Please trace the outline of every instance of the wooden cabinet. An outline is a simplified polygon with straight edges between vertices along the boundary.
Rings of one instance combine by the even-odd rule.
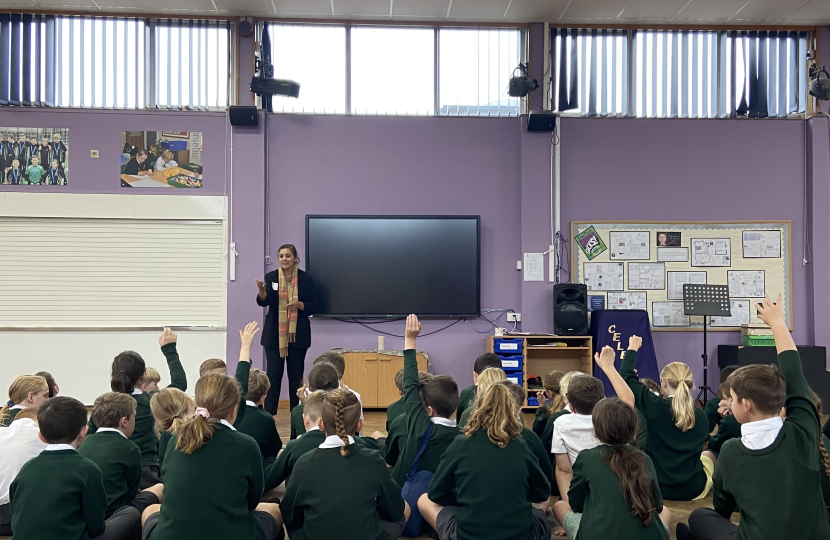
[[[511,339],[522,339],[521,353],[524,357],[524,362],[522,370],[525,374],[523,384],[526,396],[525,409],[536,409],[538,406],[528,406],[527,397],[536,397],[536,392],[543,388],[528,385],[528,378],[535,376],[542,378],[550,371],[558,370],[564,373],[571,371],[579,371],[593,375],[593,349],[591,336],[562,336],[538,335],[536,336],[499,336]],[[486,336],[486,352],[494,352],[494,336]],[[564,343],[568,346],[552,346],[552,342]]]
[[[375,351],[369,352],[341,352],[345,360],[346,368],[342,382],[350,388],[361,394],[363,408],[384,408],[401,398],[394,384],[394,378],[397,372],[403,368],[403,356]],[[427,371],[427,361],[423,353],[417,353],[418,370]]]

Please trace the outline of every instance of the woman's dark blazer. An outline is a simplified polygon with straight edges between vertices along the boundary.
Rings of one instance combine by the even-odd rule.
[[[279,349],[278,312],[278,290],[274,287],[278,287],[279,271],[275,270],[266,274],[264,279],[267,293],[265,301],[261,299],[258,294],[256,298],[257,304],[262,307],[269,306],[261,338],[261,346],[273,349]],[[303,271],[298,269],[298,301],[303,302],[305,310],[298,310],[295,342],[293,346],[299,348],[309,348],[311,344],[311,336],[309,316],[313,314],[315,307],[313,281],[310,275]]]

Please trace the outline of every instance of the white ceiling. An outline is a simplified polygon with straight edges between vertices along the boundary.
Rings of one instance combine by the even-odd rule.
[[[830,25],[830,0],[0,0],[0,9],[30,9],[45,10],[137,13],[190,16],[201,15],[224,16],[249,16],[324,19],[390,20],[394,21],[520,23],[537,21],[564,24],[587,24],[768,25]]]

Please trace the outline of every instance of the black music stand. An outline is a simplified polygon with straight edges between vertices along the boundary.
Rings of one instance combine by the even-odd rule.
[[[710,285],[685,283],[683,287],[684,315],[703,316],[703,325],[704,347],[702,356],[703,362],[703,385],[699,387],[697,401],[706,402],[708,398],[707,391],[717,398],[717,394],[708,384],[707,324],[707,317],[716,316],[731,317],[728,285]]]

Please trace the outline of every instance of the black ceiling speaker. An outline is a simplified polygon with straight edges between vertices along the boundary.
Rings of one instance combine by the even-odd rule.
[[[587,287],[583,284],[554,284],[553,296],[554,334],[559,335],[587,335],[588,327],[587,304]]]

